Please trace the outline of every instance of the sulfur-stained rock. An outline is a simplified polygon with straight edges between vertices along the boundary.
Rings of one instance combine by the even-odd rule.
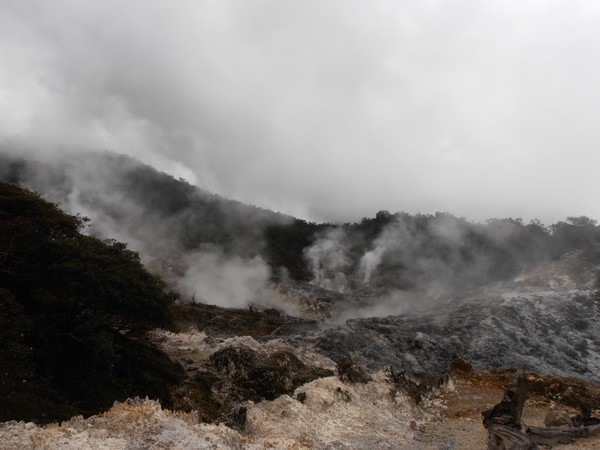
[[[77,417],[59,425],[53,424],[42,427],[31,423],[11,422],[0,424],[1,448],[8,450],[30,450],[41,448],[48,450],[79,450],[84,449],[117,450],[149,448],[158,448],[176,450],[199,449],[224,450],[242,450],[242,443],[240,433],[227,427],[205,424],[197,424],[193,414],[177,413],[162,409],[157,401],[136,399],[116,404],[105,413],[85,419]]]
[[[428,416],[405,397],[401,399],[390,396],[392,386],[383,373],[376,373],[370,382],[353,384],[344,383],[337,377],[320,378],[297,389],[293,398],[286,395],[280,397],[273,401],[262,402],[249,408],[246,430],[247,448],[252,450],[266,448],[268,442],[275,448],[309,448],[314,450],[337,449],[382,449],[419,448],[414,440],[416,431],[409,426],[410,420],[422,420]]]

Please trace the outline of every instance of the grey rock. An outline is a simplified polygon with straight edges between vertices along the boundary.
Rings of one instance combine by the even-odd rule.
[[[573,426],[573,421],[569,414],[565,412],[561,411],[553,411],[548,412],[544,420],[545,425],[548,427]]]
[[[411,377],[439,376],[447,372],[456,358],[461,357],[470,362],[476,370],[517,367],[542,373],[582,378],[591,381],[600,381],[600,303],[594,291],[582,290],[560,291],[536,291],[518,294],[499,290],[441,303],[433,310],[408,312],[397,316],[349,320],[345,324],[322,331],[310,338],[317,350],[334,360],[349,357],[355,362],[372,370],[378,370],[390,366],[401,368]]]

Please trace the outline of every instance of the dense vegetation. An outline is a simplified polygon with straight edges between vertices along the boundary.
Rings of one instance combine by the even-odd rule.
[[[0,182],[0,405],[0,421],[14,419],[33,420],[43,422],[67,418],[77,414],[89,415],[109,406],[116,400],[138,395],[159,398],[168,405],[169,398],[168,387],[181,379],[182,370],[162,353],[144,344],[140,337],[149,328],[171,326],[170,306],[175,296],[165,291],[161,280],[145,271],[137,254],[127,249],[126,245],[115,241],[103,241],[81,234],[86,219],[65,214],[53,204],[44,200],[37,194],[14,185]]]

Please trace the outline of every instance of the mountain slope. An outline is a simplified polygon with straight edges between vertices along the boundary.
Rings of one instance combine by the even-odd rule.
[[[45,158],[41,152],[35,160],[0,150],[0,179],[20,183],[39,192],[73,214],[83,214],[91,219],[88,233],[101,238],[114,238],[124,242],[140,254],[145,265],[163,278],[186,299],[229,306],[244,306],[265,296],[265,288],[270,278],[275,277],[307,281],[324,288],[351,293],[366,287],[381,292],[397,290],[430,294],[434,292],[460,292],[496,281],[506,281],[522,270],[574,250],[584,250],[588,259],[599,260],[600,229],[593,220],[585,217],[572,217],[547,227],[535,220],[526,225],[519,219],[493,219],[483,223],[473,223],[446,213],[418,214],[379,212],[374,217],[347,224],[315,224],[217,196],[160,172],[132,158],[107,152],[64,152]]]

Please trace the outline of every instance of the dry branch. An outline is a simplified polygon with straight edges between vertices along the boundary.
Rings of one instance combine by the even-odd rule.
[[[531,440],[539,444],[553,446],[562,443],[566,443],[579,438],[584,438],[592,436],[600,435],[600,423],[599,425],[575,427],[530,427],[525,431]]]
[[[528,380],[526,374],[520,370],[514,376],[514,386],[506,389],[502,401],[492,408],[483,412],[484,419],[483,424],[488,431],[488,450],[515,450],[536,449],[538,444],[552,446],[591,436],[600,435],[600,424],[592,420],[593,424],[587,426],[561,427],[524,427],[522,420],[522,413],[528,394]]]

